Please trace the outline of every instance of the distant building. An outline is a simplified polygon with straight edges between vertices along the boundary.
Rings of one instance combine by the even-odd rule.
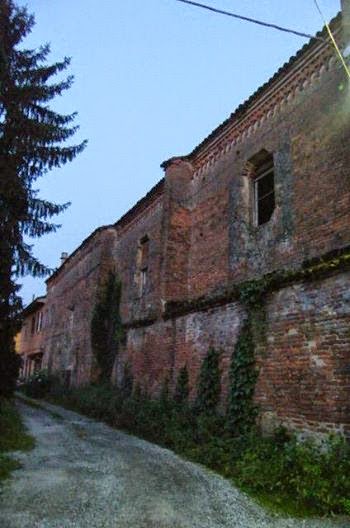
[[[22,362],[20,370],[20,379],[26,379],[36,371],[40,370],[42,365],[42,360],[44,353],[44,341],[45,309],[45,303],[46,297],[42,296],[35,299],[25,308],[22,314],[23,318],[22,329],[16,337],[16,351],[21,356]]]
[[[201,363],[210,346],[222,350],[221,361],[223,400],[228,389],[230,360],[248,311],[239,293],[246,281],[275,279],[263,300],[264,334],[256,337],[256,363],[260,371],[254,393],[262,422],[281,422],[289,427],[315,431],[343,431],[350,435],[350,100],[349,81],[324,29],[304,47],[188,155],[171,159],[164,163],[165,177],[141,200],[114,225],[100,228],[90,235],[47,281],[45,337],[35,349],[38,354],[44,352],[43,365],[62,376],[69,384],[82,384],[94,379],[96,371],[90,336],[90,324],[98,293],[109,269],[116,269],[123,285],[121,312],[126,331],[126,341],[116,360],[114,376],[117,381],[121,379],[124,363],[131,365],[135,381],[151,394],[158,394],[166,378],[173,388],[179,371],[186,363],[189,371],[191,394],[193,398]],[[348,50],[350,14],[344,11],[331,22],[332,30],[342,50]],[[33,336],[36,327],[30,318],[39,306],[27,307],[27,332]]]

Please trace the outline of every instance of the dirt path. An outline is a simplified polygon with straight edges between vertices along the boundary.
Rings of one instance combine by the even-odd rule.
[[[0,528],[203,528],[290,528],[345,528],[349,524],[326,521],[300,521],[272,518],[226,481],[198,466],[184,461],[169,451],[118,431],[69,411],[45,404],[49,410],[59,413],[61,418],[42,409],[35,409],[21,403],[19,406],[26,424],[37,443],[35,449],[29,453],[16,455],[23,462],[23,468],[15,472],[13,479],[7,483],[0,499]]]

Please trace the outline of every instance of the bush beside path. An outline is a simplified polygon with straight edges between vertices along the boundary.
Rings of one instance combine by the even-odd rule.
[[[318,519],[300,520],[279,518],[267,513],[243,493],[231,486],[230,482],[198,465],[185,461],[170,451],[119,431],[101,423],[53,405],[42,403],[37,406],[29,406],[21,402],[19,408],[25,424],[37,443],[32,451],[18,455],[23,468],[15,472],[12,480],[6,482],[0,500],[0,526],[10,528],[127,528],[252,528],[344,528],[348,526],[348,521]]]

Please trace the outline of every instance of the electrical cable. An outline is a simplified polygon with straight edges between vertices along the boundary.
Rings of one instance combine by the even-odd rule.
[[[349,79],[350,79],[350,71],[348,66],[343,56],[335,39],[328,23],[326,20],[324,15],[317,0],[313,0],[316,7],[320,15],[323,20],[331,41],[337,53],[344,68]]]
[[[216,13],[221,14],[242,20],[249,22],[266,27],[303,37],[308,38],[324,41],[323,37],[319,37],[291,29],[265,22],[255,19],[236,14],[231,12],[222,10],[217,8],[189,0],[175,0],[186,4],[205,9]]]

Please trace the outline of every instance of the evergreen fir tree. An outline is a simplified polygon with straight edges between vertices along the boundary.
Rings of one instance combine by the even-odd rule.
[[[60,146],[76,132],[78,126],[72,126],[76,114],[62,115],[50,109],[48,103],[69,88],[73,80],[71,76],[60,82],[49,81],[69,66],[69,57],[48,66],[46,62],[50,50],[48,45],[33,50],[20,47],[22,41],[32,29],[35,20],[24,8],[20,8],[11,0],[0,0],[0,396],[9,396],[13,389],[17,373],[17,362],[14,352],[14,336],[18,326],[18,317],[21,307],[16,277],[29,273],[35,276],[43,276],[50,271],[33,256],[31,246],[26,242],[25,237],[38,237],[55,231],[59,226],[50,222],[51,218],[64,210],[69,204],[60,205],[41,199],[35,186],[36,180],[52,168],[59,167],[72,160],[84,149],[86,142],[71,146]]]

